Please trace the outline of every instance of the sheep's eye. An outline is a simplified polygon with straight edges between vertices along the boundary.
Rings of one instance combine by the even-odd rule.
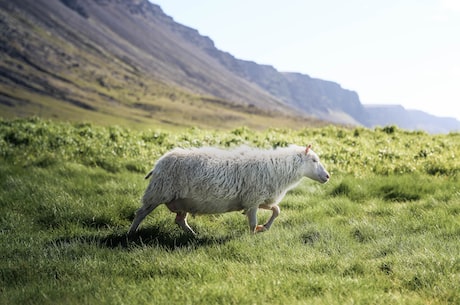
[[[319,161],[316,159],[311,160],[315,163],[317,163]]]

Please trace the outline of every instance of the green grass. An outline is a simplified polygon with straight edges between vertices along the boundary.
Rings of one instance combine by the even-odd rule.
[[[0,122],[0,304],[460,304],[460,216],[459,135],[431,136],[426,134],[364,129],[354,130],[329,127],[307,130],[270,130],[260,133],[242,127],[228,132],[192,129],[181,132],[157,131],[135,131],[118,127],[100,127],[89,124],[68,124],[33,119]],[[162,205],[146,218],[138,235],[128,240],[126,233],[147,183],[142,177],[162,153],[174,146],[196,146],[207,145],[230,146],[244,144],[265,147],[313,141],[325,165],[333,174],[330,182],[324,186],[306,179],[281,202],[281,214],[270,231],[252,236],[248,232],[246,217],[238,212],[190,218],[189,223],[199,234],[197,238],[186,235],[174,223],[174,216]],[[270,217],[267,211],[259,211],[260,223]]]

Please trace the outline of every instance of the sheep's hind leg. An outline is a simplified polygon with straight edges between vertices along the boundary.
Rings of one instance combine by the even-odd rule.
[[[179,225],[185,232],[190,233],[194,235],[196,235],[196,234],[193,230],[188,224],[187,219],[187,213],[185,212],[177,212],[176,215],[175,221],[177,225]]]
[[[136,214],[128,233],[130,235],[134,234],[138,228],[138,227],[145,217],[155,209],[159,204],[153,204],[148,205],[144,205],[136,211]]]

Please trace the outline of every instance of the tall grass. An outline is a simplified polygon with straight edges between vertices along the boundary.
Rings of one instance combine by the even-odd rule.
[[[459,149],[460,133],[433,136],[422,132],[408,132],[395,128],[379,128],[372,130],[361,128],[349,129],[332,126],[319,128],[309,128],[294,130],[273,128],[263,131],[255,131],[242,127],[225,132],[194,128],[175,132],[151,129],[140,132],[117,126],[103,127],[88,123],[59,123],[33,118],[35,119],[8,121],[0,120],[0,155],[6,160],[22,166],[39,166],[43,167],[60,162],[74,162],[88,166],[102,168],[113,173],[128,170],[134,172],[145,172],[152,166],[157,158],[172,147],[213,146],[228,147],[246,145],[266,148],[284,146],[295,143],[300,145],[312,144],[332,172],[351,174],[358,176],[364,176],[370,173],[382,175],[413,173],[425,173],[432,176],[440,175],[447,176],[457,175],[460,170]]]
[[[33,119],[21,121],[2,121],[0,127],[0,304],[360,304],[460,304],[460,188],[458,159],[460,139],[458,134],[439,136],[391,130],[342,129],[333,127],[308,130],[271,130],[259,133],[244,128],[223,132],[194,129],[174,133],[167,131],[134,131],[118,127],[100,127],[88,124],[74,125]],[[174,225],[174,216],[162,205],[145,219],[138,236],[128,239],[126,233],[146,184],[143,175],[163,152],[174,146],[196,146],[207,145],[230,146],[244,144],[265,147],[312,143],[333,175],[330,183],[322,186],[306,179],[281,202],[281,214],[270,231],[254,236],[249,235],[245,216],[238,213],[195,217],[189,221],[199,234],[197,238],[186,235]],[[268,218],[270,213],[259,211],[260,223]]]

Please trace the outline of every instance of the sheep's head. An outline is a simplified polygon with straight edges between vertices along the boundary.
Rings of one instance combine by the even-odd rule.
[[[327,171],[321,163],[317,154],[311,149],[312,145],[310,143],[306,148],[304,154],[303,161],[304,159],[304,175],[309,178],[321,183],[325,183],[329,180],[330,176]]]

